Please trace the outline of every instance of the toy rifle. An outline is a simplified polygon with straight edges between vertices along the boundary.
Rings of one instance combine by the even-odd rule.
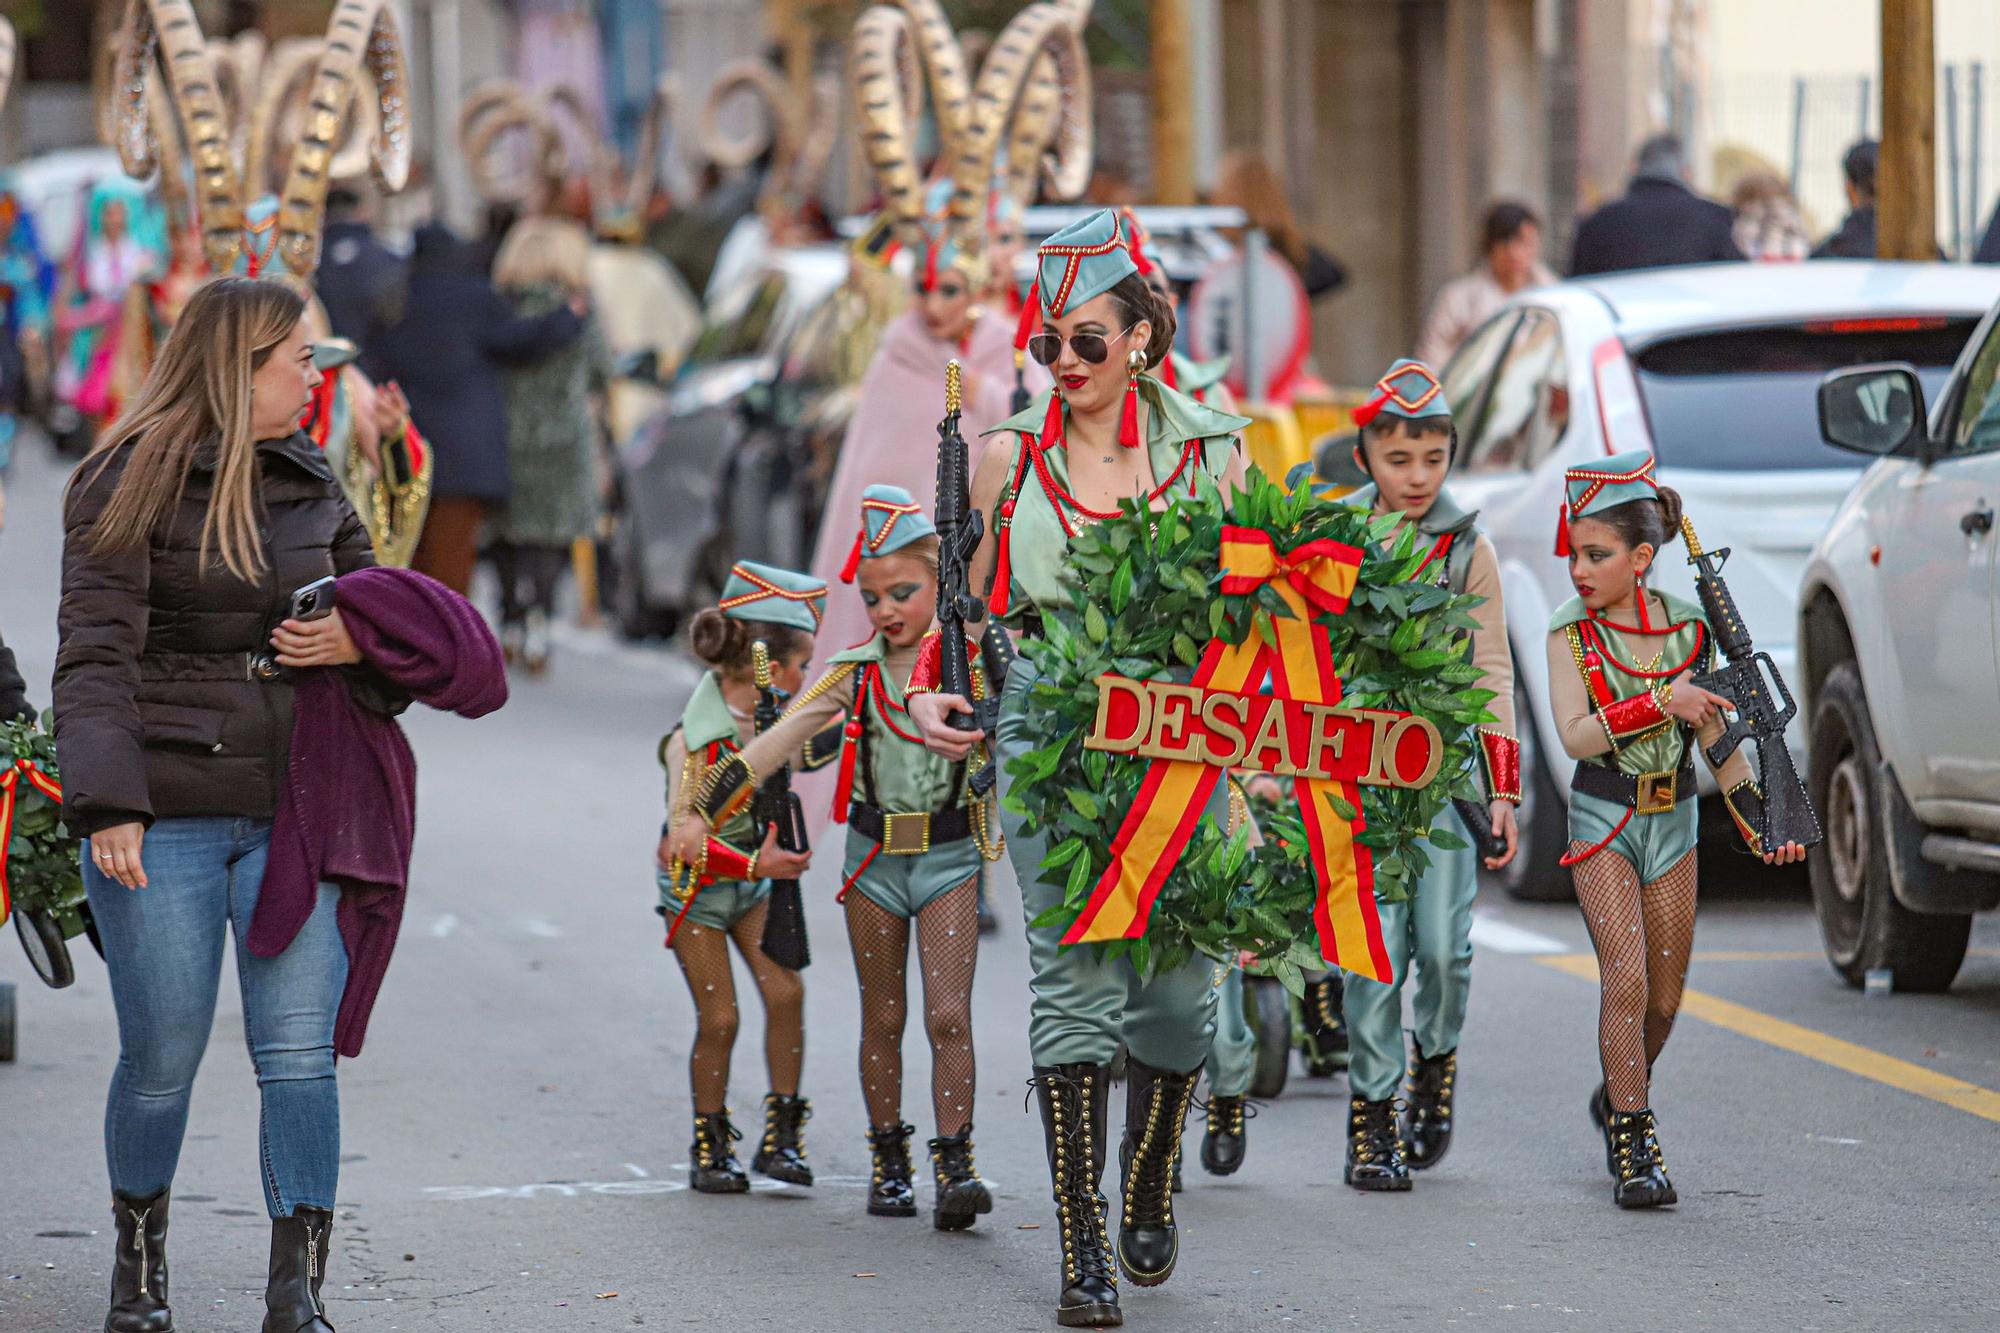
[[[1729,699],[1735,715],[1716,742],[1704,748],[1709,762],[1718,768],[1747,740],[1756,746],[1763,785],[1761,813],[1753,819],[1762,849],[1769,852],[1791,842],[1807,848],[1822,841],[1822,829],[1794,765],[1785,738],[1786,726],[1797,713],[1797,706],[1768,653],[1756,650],[1721,572],[1730,552],[1729,547],[1705,552],[1690,521],[1683,515],[1681,526],[1696,574],[1696,590],[1710,628],[1726,664],[1693,678],[1693,685]]]
[[[800,885],[796,879],[773,880],[761,948],[773,961],[786,968],[800,971],[811,962]],[[760,785],[751,803],[756,845],[761,846],[768,829],[775,824],[778,830],[777,846],[786,851],[805,852],[810,846],[800,799],[791,789],[789,765],[777,767]],[[754,728],[760,735],[778,722],[780,711],[777,693],[773,688],[768,648],[760,639],[752,643],[753,665],[759,695],[754,714]]]
[[[1483,859],[1500,857],[1506,853],[1506,840],[1495,831],[1487,805],[1472,799],[1454,797],[1452,802],[1465,825],[1478,856]]]
[[[983,516],[970,506],[968,449],[960,430],[963,376],[959,362],[952,360],[946,369],[946,414],[938,426],[937,503],[934,522],[939,538],[939,587],[936,612],[939,636],[939,692],[974,700],[972,673],[964,647],[966,623],[984,616],[982,601],[970,589],[969,563],[983,536]],[[989,624],[982,645],[986,663],[1001,667],[1000,679],[988,672],[989,696],[973,702],[972,712],[949,715],[945,723],[956,729],[992,733],[998,723],[998,687],[1013,648],[1004,628]],[[986,765],[970,777],[972,795],[984,796],[997,776],[993,765]]]

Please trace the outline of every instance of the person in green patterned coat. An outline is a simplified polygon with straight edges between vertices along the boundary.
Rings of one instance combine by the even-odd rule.
[[[1570,846],[1561,862],[1572,869],[1577,898],[1596,952],[1600,978],[1599,1056],[1604,1080],[1590,1097],[1590,1114],[1604,1135],[1616,1204],[1627,1209],[1676,1203],[1664,1166],[1650,1100],[1651,1076],[1679,1008],[1692,946],[1697,902],[1695,750],[1719,740],[1731,701],[1693,685],[1692,677],[1713,665],[1713,638],[1699,606],[1646,587],[1646,574],[1681,527],[1682,500],[1654,478],[1654,458],[1636,449],[1569,471],[1555,554],[1566,558],[1577,595],[1555,610],[1547,639],[1552,718],[1575,765],[1568,810]],[[1806,855],[1796,843],[1768,849],[1757,840],[1764,802],[1741,748],[1714,770],[1730,814],[1752,852],[1770,864],[1792,864]]]
[[[874,1166],[865,1209],[878,1217],[916,1215],[909,1144],[915,1128],[901,1119],[902,1056],[910,936],[915,926],[924,982],[925,1026],[933,1055],[932,1098],[938,1135],[929,1142],[935,1184],[934,1225],[940,1230],[962,1230],[993,1208],[990,1189],[973,1168],[972,1125],[975,1085],[971,993],[979,939],[977,888],[982,859],[998,859],[1003,844],[992,802],[971,796],[968,773],[991,761],[982,747],[960,762],[927,751],[909,719],[904,690],[936,610],[938,541],[934,526],[906,489],[877,483],[863,491],[859,530],[840,577],[855,581],[875,632],[867,640],[831,655],[826,672],[794,700],[779,722],[713,774],[697,810],[716,814],[736,803],[757,775],[829,733],[839,735],[840,767],[832,817],[847,826],[841,895],[861,994],[860,1072]],[[702,830],[690,825],[679,848],[690,856]]]
[[[971,503],[986,516],[985,535],[968,563],[972,586],[990,588],[991,612],[1029,644],[1043,636],[1042,616],[1070,606],[1065,570],[1070,538],[1132,498],[1155,506],[1194,491],[1201,476],[1226,490],[1244,476],[1237,434],[1248,421],[1202,405],[1164,385],[1155,373],[1170,353],[1175,327],[1173,311],[1139,274],[1118,215],[1102,209],[1049,238],[1041,247],[1028,317],[1041,320],[1026,349],[1055,375],[1056,388],[992,431],[971,483]],[[1095,946],[1061,947],[1062,927],[1033,924],[1063,896],[1040,878],[1046,842],[1009,815],[1005,829],[1028,920],[1032,997],[1029,1033],[1059,1222],[1063,1267],[1056,1317],[1065,1326],[1102,1327],[1122,1320],[1100,1181],[1105,1160],[1109,1067],[1122,1041],[1129,1053],[1117,1265],[1137,1285],[1155,1286],[1171,1277],[1179,1248],[1170,1186],[1189,1104],[1214,1031],[1217,966],[1205,957],[1147,978],[1126,959],[1107,961]],[[933,636],[909,688],[911,716],[932,751],[960,760],[985,738],[946,723],[970,702],[935,691],[944,649]],[[1025,703],[1036,673],[1027,654],[1006,677],[995,741],[1003,795],[1012,786],[1006,762],[1036,746]],[[1226,795],[1219,783],[1209,815],[1226,820]]]
[[[492,515],[491,530],[501,587],[502,643],[509,656],[537,674],[547,667],[556,594],[574,542],[595,535],[599,506],[598,475],[599,405],[609,386],[611,357],[598,318],[589,315],[577,340],[540,362],[505,370],[509,495],[505,508]],[[494,283],[520,315],[537,317],[588,296],[589,235],[581,226],[561,218],[526,218],[510,229],[495,259]]]
[[[725,1101],[738,1015],[728,948],[732,939],[753,976],[766,1010],[766,1051],[771,1088],[764,1100],[765,1132],[752,1168],[772,1178],[809,1186],[813,1176],[804,1156],[803,1127],[810,1105],[798,1094],[803,1058],[803,983],[800,974],[773,961],[761,948],[772,879],[799,878],[811,857],[777,847],[775,824],[757,846],[747,796],[710,826],[692,811],[712,769],[750,740],[758,689],[753,673],[753,643],[766,644],[775,688],[797,691],[812,651],[826,588],[807,575],[744,561],[733,566],[718,606],[698,613],[689,626],[692,651],[710,668],[698,683],[677,725],[661,743],[668,813],[658,852],[659,913],[670,923],[665,940],[680,963],[697,1012],[697,1032],[689,1054],[695,1121],[689,1183],[700,1193],[741,1193],[750,1186],[731,1145],[737,1137]],[[675,833],[690,829],[700,832],[684,854],[675,853]]]

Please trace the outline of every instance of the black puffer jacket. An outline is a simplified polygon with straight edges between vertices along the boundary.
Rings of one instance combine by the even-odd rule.
[[[67,826],[82,836],[124,821],[191,816],[273,817],[286,770],[292,723],[292,686],[286,679],[260,680],[249,668],[289,609],[292,591],[321,578],[374,564],[368,537],[319,450],[307,436],[259,443],[266,571],[254,582],[239,581],[216,557],[202,570],[198,555],[211,478],[199,467],[191,473],[179,507],[145,547],[106,557],[89,551],[84,538],[113,492],[124,459],[115,457],[99,477],[87,461],[66,502],[58,655],[54,682],[55,728]]]

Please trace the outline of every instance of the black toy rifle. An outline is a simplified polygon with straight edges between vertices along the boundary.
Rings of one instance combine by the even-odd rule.
[[[983,516],[970,506],[968,449],[960,430],[963,376],[959,362],[952,360],[946,369],[946,414],[938,427],[937,503],[934,522],[939,538],[939,582],[936,614],[939,636],[939,692],[974,700],[972,674],[965,650],[967,621],[978,621],[984,614],[983,604],[970,587],[969,563],[983,536]],[[948,715],[945,724],[959,730],[992,732],[998,723],[998,681],[993,681],[988,697],[973,702],[972,712]],[[995,767],[987,764],[971,776],[973,795],[982,797],[995,781]],[[986,657],[1004,662],[1011,658],[1011,639],[1002,647],[998,642],[987,646]],[[985,637],[1005,639],[1007,631],[991,624]]]
[[[1506,853],[1506,839],[1498,834],[1492,822],[1488,805],[1472,799],[1454,797],[1452,802],[1465,825],[1477,854],[1482,860],[1498,858]]]
[[[1791,842],[1807,848],[1823,840],[1820,824],[1795,769],[1785,738],[1786,727],[1798,708],[1768,653],[1756,650],[1721,572],[1730,552],[1728,547],[1704,552],[1690,520],[1683,516],[1681,527],[1696,574],[1696,590],[1711,631],[1726,663],[1693,679],[1693,685],[1729,699],[1735,715],[1717,742],[1704,748],[1709,762],[1719,768],[1746,740],[1756,745],[1763,786],[1761,817],[1753,819],[1762,848],[1769,853]]]
[[[801,970],[811,962],[800,885],[796,879],[773,879],[761,948],[772,960],[789,969]],[[800,800],[791,790],[789,765],[776,768],[759,786],[751,804],[755,844],[761,846],[770,826],[778,827],[777,847],[794,853],[809,850],[809,840]],[[781,709],[773,686],[767,645],[761,639],[752,643],[753,664],[759,696],[754,715],[755,730],[760,735],[777,723]]]

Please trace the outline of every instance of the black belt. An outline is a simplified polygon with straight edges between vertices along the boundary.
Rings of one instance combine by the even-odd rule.
[[[1684,795],[1691,799],[1695,794],[1695,769],[1690,752],[1679,770],[1633,775],[1594,762],[1578,762],[1571,783],[1571,790],[1624,806],[1641,814],[1663,813],[1674,809]]]
[[[253,652],[211,653],[142,652],[140,663],[141,680],[149,684],[253,680],[269,683],[287,678],[287,670],[276,662],[274,649],[268,648]]]
[[[892,813],[862,802],[853,802],[849,807],[848,823],[850,828],[881,845],[884,852],[893,855],[916,855],[934,847],[958,842],[972,836],[972,824],[969,808],[956,806],[937,812]]]

